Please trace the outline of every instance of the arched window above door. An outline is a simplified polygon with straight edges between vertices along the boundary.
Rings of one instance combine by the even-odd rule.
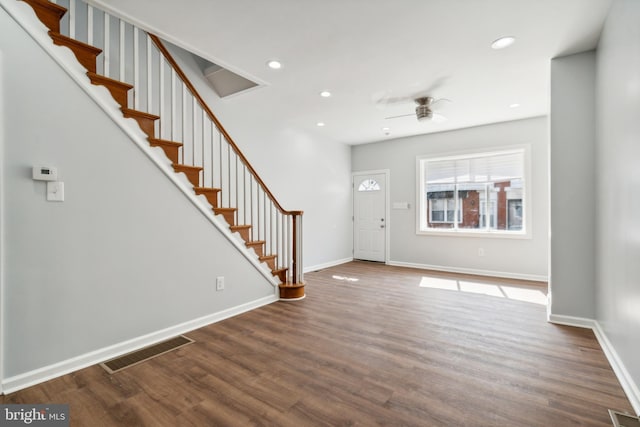
[[[380,186],[376,180],[372,179],[364,179],[360,184],[358,188],[358,191],[362,192],[363,191],[380,191]]]

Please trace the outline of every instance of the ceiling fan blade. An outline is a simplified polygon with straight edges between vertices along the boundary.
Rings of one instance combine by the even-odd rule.
[[[447,120],[448,119],[444,116],[440,114],[436,113],[434,113],[431,120],[435,123],[441,123]]]
[[[413,101],[412,99],[405,97],[391,97],[390,92],[384,95],[380,95],[373,97],[373,101],[377,108],[383,109],[389,106],[401,103],[409,103]]]
[[[445,101],[449,103],[452,103],[453,101],[447,98],[440,98],[433,100],[431,104],[433,106],[442,101]]]
[[[449,80],[450,76],[442,76],[434,80],[431,80],[431,84],[423,89],[419,92],[413,94],[412,99],[420,98],[427,96],[433,96],[433,93],[440,88]]]
[[[409,114],[402,115],[396,116],[386,117],[385,120],[388,119],[393,119],[398,118],[411,116],[415,116],[415,113],[411,113]]]

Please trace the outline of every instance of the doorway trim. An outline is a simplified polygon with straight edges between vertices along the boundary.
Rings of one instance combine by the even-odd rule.
[[[385,258],[384,263],[389,265],[390,259],[390,230],[392,226],[390,216],[390,169],[379,169],[377,170],[372,170],[352,171],[352,257],[355,252],[355,232],[356,234],[355,225],[355,177],[357,176],[375,174],[385,174],[385,218],[386,216],[385,225]]]

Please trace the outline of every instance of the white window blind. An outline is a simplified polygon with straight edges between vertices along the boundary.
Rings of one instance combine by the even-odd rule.
[[[419,207],[418,232],[431,230],[451,232],[461,231],[486,232],[524,233],[525,179],[525,149],[508,150],[444,157],[419,159]]]

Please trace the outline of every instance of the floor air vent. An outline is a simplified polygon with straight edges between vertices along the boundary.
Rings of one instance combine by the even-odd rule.
[[[640,427],[640,422],[639,418],[631,415],[621,413],[613,410],[608,410],[611,417],[614,427]]]
[[[102,367],[108,372],[112,374],[145,361],[179,348],[195,342],[191,339],[182,335],[162,342],[127,354],[110,360],[101,364]]]

